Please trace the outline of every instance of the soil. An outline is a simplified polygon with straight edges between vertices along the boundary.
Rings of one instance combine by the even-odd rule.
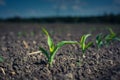
[[[120,36],[120,25],[116,24],[113,25],[109,24],[93,24],[77,23],[73,24],[61,23],[46,24],[30,23],[0,23],[0,55],[4,58],[4,62],[0,62],[0,80],[120,80],[120,42],[116,41],[113,42],[113,43],[108,46],[104,46],[98,50],[95,44],[95,36],[99,33],[104,33],[104,34],[108,33],[107,27],[112,27],[115,32]],[[79,41],[80,37],[84,34],[86,34],[91,33],[92,35],[93,36],[89,37],[87,41],[94,41],[94,45],[88,49],[85,53],[85,58],[82,58],[82,52],[79,46],[80,45],[66,45],[61,48],[57,53],[54,60],[53,65],[53,67],[48,67],[47,63],[47,59],[42,53],[38,54],[29,55],[27,54],[35,51],[39,51],[39,46],[41,46],[48,50],[47,41],[46,43],[47,40],[45,36],[41,30],[42,27],[45,27],[51,35],[55,43],[56,43],[62,40],[75,40]]]

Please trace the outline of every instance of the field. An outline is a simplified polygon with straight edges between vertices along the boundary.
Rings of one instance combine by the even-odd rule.
[[[34,24],[30,23],[0,23],[0,56],[2,56],[4,60],[3,62],[0,62],[0,80],[120,80],[120,42],[116,41],[112,42],[109,46],[104,46],[99,49],[98,50],[95,44],[95,38],[97,34],[101,33],[105,34],[109,33],[108,29],[106,28],[110,27],[112,28],[114,32],[118,34],[119,37],[120,35],[120,25],[116,24],[94,24],[76,23],[72,24],[62,23],[41,24],[35,23]],[[92,41],[94,42],[94,45],[89,48],[85,53],[85,58],[82,58],[82,51],[79,45],[74,44],[70,45],[69,44],[62,47],[57,53],[53,62],[53,67],[49,67],[47,64],[47,59],[42,53],[29,55],[31,54],[28,54],[32,52],[39,51],[40,46],[45,47],[43,48],[48,49],[47,41],[46,37],[42,31],[41,27],[45,27],[50,34],[56,44],[57,42],[64,40],[70,40],[75,41],[73,40],[79,41],[82,35],[90,33],[91,34],[92,34],[87,40],[87,42]]]

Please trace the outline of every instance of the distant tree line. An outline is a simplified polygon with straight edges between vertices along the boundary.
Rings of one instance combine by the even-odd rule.
[[[120,21],[120,14],[114,15],[115,14],[110,14],[108,15],[96,16],[82,17],[78,16],[74,17],[69,16],[67,17],[53,17],[39,18],[22,18],[18,16],[11,18],[4,19],[0,19],[0,22],[38,22],[41,23],[39,22],[44,23],[51,23],[58,22],[73,23],[79,23],[83,22],[88,23],[112,23],[110,24],[118,23],[119,25]]]

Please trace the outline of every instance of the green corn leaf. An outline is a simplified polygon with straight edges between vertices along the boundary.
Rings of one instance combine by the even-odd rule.
[[[77,44],[79,42],[75,41],[63,41],[59,42],[56,46],[56,47],[61,48],[63,45],[68,44]]]
[[[81,38],[80,42],[81,46],[84,42],[85,35],[84,34]]]
[[[52,39],[51,39],[49,35],[48,39],[48,43],[50,51],[51,52],[53,52],[54,48],[54,44]]]
[[[115,35],[115,34],[112,29],[113,28],[109,28],[110,33],[113,35]]]
[[[98,34],[96,37],[96,43],[99,44],[101,40],[101,34]]]
[[[117,37],[117,34],[114,32],[113,31],[110,27],[109,29],[109,32],[111,32],[107,35],[105,35],[104,40],[104,44],[109,45],[111,41],[112,42],[113,40],[117,40],[120,41],[119,37],[118,39]]]
[[[112,28],[109,28],[109,30],[110,34],[106,37],[107,40],[111,40],[115,38],[116,37],[116,33],[114,32],[113,32]]]
[[[56,47],[54,51],[55,52],[59,49],[66,44],[77,44],[79,42],[75,41],[63,41],[59,42],[56,46]]]
[[[87,48],[85,47],[87,47],[85,43],[86,39],[92,34],[85,34],[87,35],[83,35],[80,41],[80,43],[79,43],[82,49],[83,54]],[[89,46],[89,45],[88,44],[88,46]]]
[[[105,38],[106,41],[110,41],[112,38],[113,37],[109,34],[110,35],[106,35]]]
[[[84,41],[85,35],[83,35],[80,41],[80,45],[83,51],[85,48],[85,42]]]
[[[85,42],[87,38],[87,37],[91,36],[91,34],[86,34],[85,37]]]
[[[80,41],[80,45],[84,48],[85,46],[85,42],[87,38],[88,37],[92,34],[86,34],[88,35],[83,35]]]
[[[85,34],[87,35],[83,35],[80,42],[81,44],[85,43],[85,42],[87,38],[88,37],[92,34]]]
[[[47,57],[48,60],[49,58],[49,54],[48,53],[44,48],[40,47],[39,46],[39,50],[43,52],[42,53]]]
[[[107,44],[108,45],[110,41],[111,40],[110,35],[106,35],[105,38],[104,44]]]
[[[108,42],[112,41],[115,37],[115,35],[109,35],[111,34],[105,36],[106,43],[107,42]]]
[[[116,37],[115,40],[120,41],[120,38]]]
[[[48,39],[47,38],[47,42],[49,47],[50,52],[53,52],[54,48],[54,44],[52,39],[49,35],[46,29],[44,28],[42,28],[43,31],[46,35]]]
[[[48,37],[49,35],[46,29],[44,28],[42,28],[42,30]]]
[[[96,38],[96,39],[98,42],[101,41],[102,37],[102,33],[101,33],[97,35]]]
[[[101,33],[97,35],[96,38],[96,43],[98,48],[99,48],[103,45],[104,37],[102,34],[103,33]]]
[[[86,46],[84,42],[81,46],[82,50],[85,50],[85,46]]]
[[[94,42],[89,42],[86,46],[85,48],[87,49],[94,44],[92,43]]]
[[[58,50],[59,49],[66,44],[77,44],[79,42],[75,41],[62,41],[58,43],[55,48],[53,52],[57,52]]]
[[[110,35],[106,35],[105,38],[105,40],[109,40],[110,39]]]
[[[99,44],[99,46],[102,46],[103,45],[103,41],[100,41]]]

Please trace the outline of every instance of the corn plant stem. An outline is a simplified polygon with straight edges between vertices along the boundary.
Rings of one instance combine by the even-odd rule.
[[[85,50],[81,51],[84,52],[82,54],[82,58],[85,58]]]
[[[51,53],[50,57],[48,61],[48,62],[50,66],[51,67],[52,67],[53,59],[54,61],[55,54],[58,50],[60,48],[56,48],[53,53]]]
[[[52,67],[52,63],[53,61],[54,60],[50,59],[48,61],[49,66]]]
[[[50,57],[48,61],[48,62],[51,68],[52,66],[55,54],[55,52],[51,55],[50,56]]]

